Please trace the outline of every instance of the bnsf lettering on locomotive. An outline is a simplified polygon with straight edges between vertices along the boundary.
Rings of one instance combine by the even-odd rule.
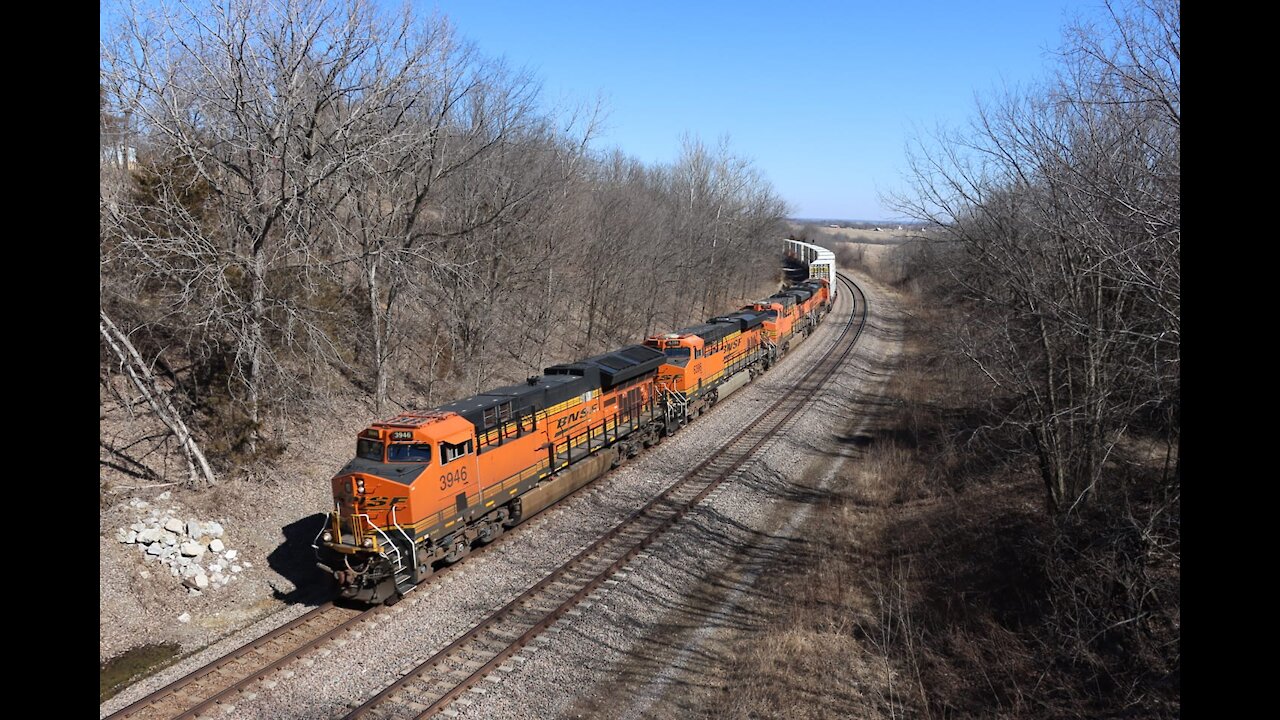
[[[394,498],[380,497],[368,497],[365,503],[368,508],[375,508],[384,506],[393,507],[409,500],[407,496],[392,497]]]
[[[446,490],[454,485],[467,482],[467,467],[462,467],[457,470],[444,473],[440,479],[440,486],[441,490]]]
[[[564,428],[565,425],[580,420],[588,414],[590,408],[585,408],[571,414],[561,417],[557,422],[557,429]]]

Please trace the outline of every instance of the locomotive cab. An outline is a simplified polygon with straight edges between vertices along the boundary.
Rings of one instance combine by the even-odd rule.
[[[785,300],[775,296],[754,303],[748,307],[761,314],[764,318],[763,326],[765,338],[771,343],[776,344],[783,342],[789,337],[793,319]],[[787,297],[786,299],[794,303],[794,298]]]
[[[374,590],[359,583],[358,576],[375,570],[369,564],[386,565],[374,574],[384,578],[386,566],[407,578],[419,569],[414,549],[429,541],[428,533],[442,524],[432,521],[447,516],[468,517],[478,495],[474,426],[455,413],[404,414],[386,422],[376,423],[357,434],[356,456],[331,479],[335,506],[318,540],[322,563],[338,579],[349,597],[361,597]]]
[[[668,392],[688,392],[691,385],[696,387],[705,345],[704,339],[697,335],[689,333],[670,333],[646,338],[645,345],[662,351],[665,356],[656,379],[657,385]]]

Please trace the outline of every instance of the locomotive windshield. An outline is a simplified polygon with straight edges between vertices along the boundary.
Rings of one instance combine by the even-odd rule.
[[[361,458],[378,462],[383,462],[383,443],[379,441],[362,438],[358,438],[356,455]]]
[[[678,360],[688,360],[691,355],[691,350],[687,347],[675,347],[673,348],[667,348],[663,351],[666,357]]]
[[[429,463],[431,459],[431,445],[423,443],[392,443],[388,449],[388,462],[408,462]]]

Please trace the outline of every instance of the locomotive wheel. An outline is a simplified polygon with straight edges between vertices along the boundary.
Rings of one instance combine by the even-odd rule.
[[[479,545],[486,545],[491,543],[503,534],[503,525],[500,521],[488,524],[488,533],[481,536],[476,542]]]
[[[445,564],[451,565],[459,561],[469,553],[470,545],[463,542],[453,546],[449,552],[445,555],[444,560]]]

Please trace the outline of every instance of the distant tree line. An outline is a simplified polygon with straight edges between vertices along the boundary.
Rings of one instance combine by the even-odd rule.
[[[671,165],[646,165],[619,152],[592,152],[598,109],[556,110],[544,105],[535,79],[475,51],[443,17],[386,13],[370,2],[233,0],[222,4],[124,7],[101,45],[100,130],[103,149],[100,244],[104,398],[168,408],[174,437],[202,435],[216,467],[269,459],[281,446],[283,428],[327,398],[349,394],[370,397],[377,414],[432,404],[539,372],[544,365],[594,353],[718,313],[775,279],[784,203],[749,161],[691,138]],[[141,379],[121,393],[125,369]],[[210,483],[213,474],[191,470],[192,479]]]

